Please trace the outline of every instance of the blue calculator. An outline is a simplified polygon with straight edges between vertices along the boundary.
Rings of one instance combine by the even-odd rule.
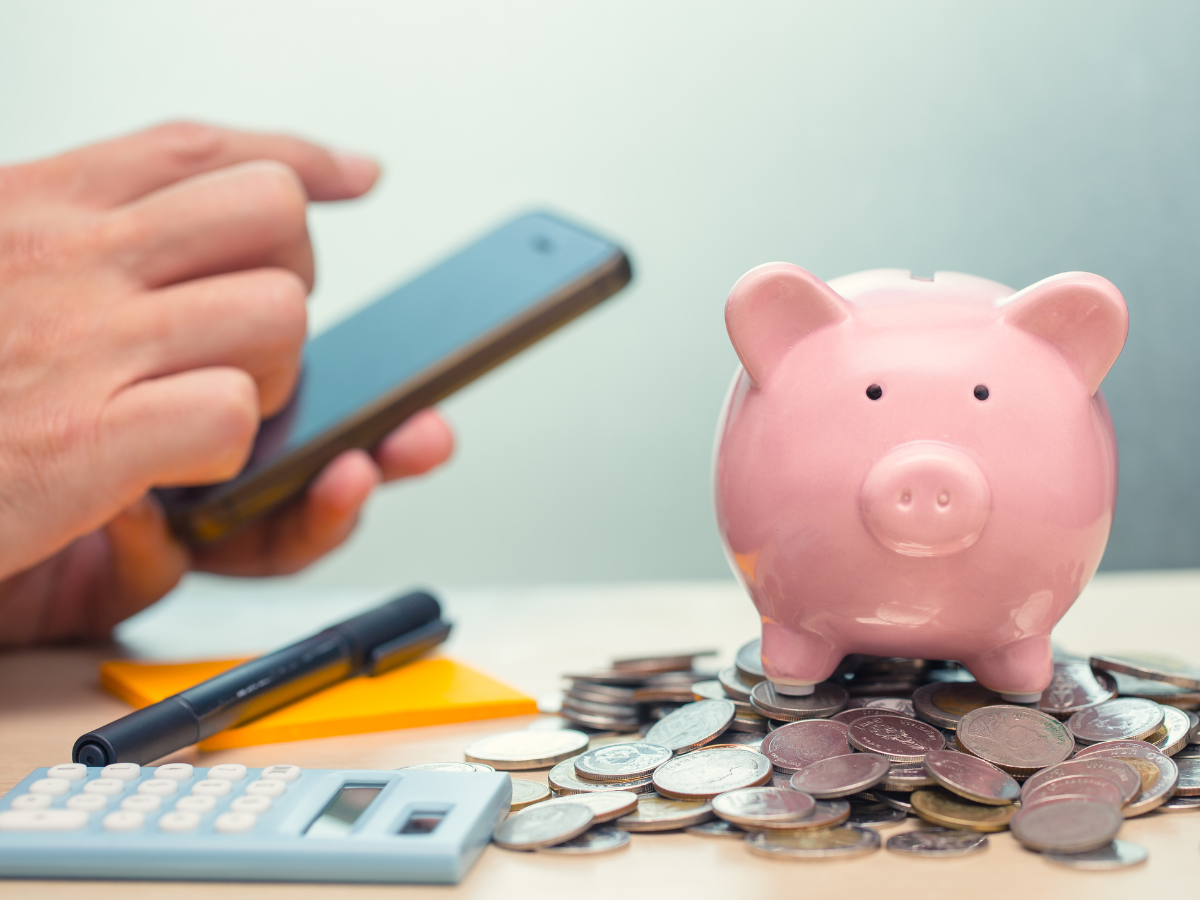
[[[507,773],[470,773],[406,770],[318,770],[280,764],[254,770],[234,763],[201,768],[178,762],[151,768],[120,762],[101,768],[69,763],[35,770],[0,800],[0,876],[17,877],[427,883],[456,883],[462,878],[490,840],[493,829],[509,810],[511,783]]]

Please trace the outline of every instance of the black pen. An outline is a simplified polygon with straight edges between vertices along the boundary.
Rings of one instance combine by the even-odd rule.
[[[93,767],[119,762],[148,763],[230,727],[241,725],[340,681],[360,674],[377,675],[414,659],[446,639],[452,626],[442,619],[438,601],[428,593],[414,592],[393,600],[292,645],[243,664],[81,736],[73,746],[72,760]]]

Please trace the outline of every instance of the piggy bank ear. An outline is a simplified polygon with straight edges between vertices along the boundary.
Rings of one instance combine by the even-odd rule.
[[[770,263],[756,267],[740,278],[733,288],[727,301],[725,314],[727,329],[734,347],[747,373],[755,385],[759,386],[795,341],[810,331],[845,319],[851,313],[846,302],[825,283],[800,267],[785,263]]]
[[[1095,274],[1073,272],[1053,276],[1028,287],[1003,301],[1003,320],[1015,326],[1053,342],[1081,377],[1093,395],[1124,346],[1128,330],[1128,311],[1122,295],[1112,283]]]

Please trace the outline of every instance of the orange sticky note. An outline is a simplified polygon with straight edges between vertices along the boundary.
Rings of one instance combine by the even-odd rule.
[[[418,661],[375,677],[358,677],[346,680],[247,724],[218,733],[198,745],[202,751],[339,735],[363,733],[537,713],[535,700],[463,664],[442,656]],[[101,686],[138,709],[161,700],[246,661],[235,659],[162,664],[115,660],[103,662],[100,667]]]

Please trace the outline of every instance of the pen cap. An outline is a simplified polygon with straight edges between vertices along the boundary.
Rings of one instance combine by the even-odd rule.
[[[441,612],[439,602],[429,593],[417,591],[405,595],[334,626],[330,630],[340,633],[355,646],[360,666],[367,661],[373,649],[439,619]]]
[[[73,748],[72,760],[90,766],[101,766],[118,762],[129,762],[144,765],[197,741],[198,735],[197,719],[191,708],[174,696],[131,713],[78,738]]]

